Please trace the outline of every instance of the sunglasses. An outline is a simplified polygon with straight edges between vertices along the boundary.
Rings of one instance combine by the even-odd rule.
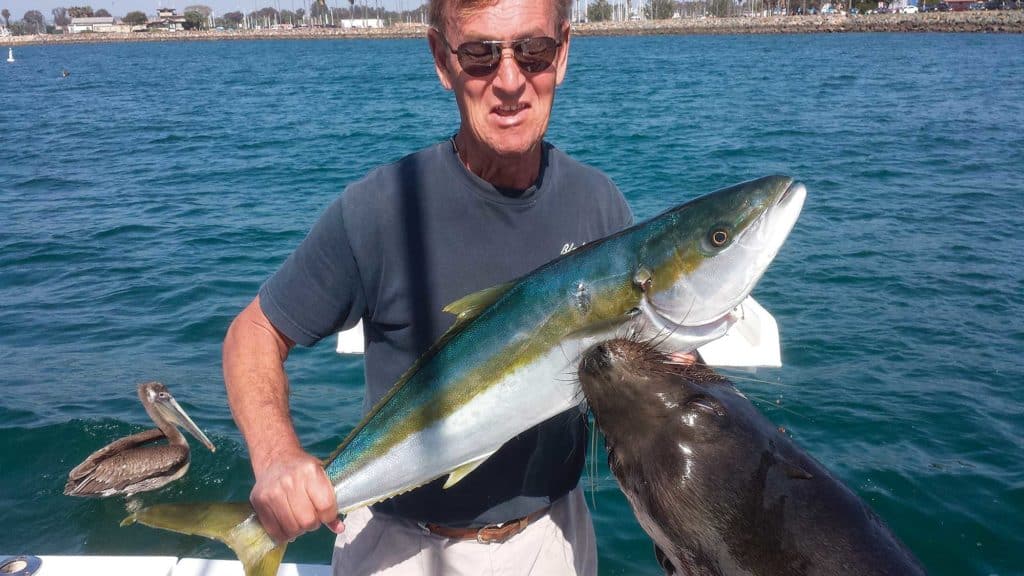
[[[527,73],[539,73],[549,68],[553,63],[562,42],[546,36],[508,41],[472,41],[463,43],[453,50],[445,37],[441,36],[446,46],[457,58],[463,70],[471,77],[484,77],[494,73],[499,66],[503,50],[507,47],[512,48],[514,60],[521,70]]]

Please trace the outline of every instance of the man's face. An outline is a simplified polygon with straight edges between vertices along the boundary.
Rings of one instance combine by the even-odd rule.
[[[446,34],[448,44],[454,49],[464,42],[494,40],[507,41],[548,36],[565,42],[557,51],[553,64],[545,70],[534,73],[523,71],[513,58],[511,47],[504,47],[498,69],[486,76],[474,77],[465,72],[457,59],[436,33],[431,32],[431,44],[439,77],[446,88],[454,91],[462,119],[462,131],[471,139],[470,144],[484,147],[489,153],[501,156],[519,156],[534,150],[546,132],[556,87],[564,78],[568,49],[568,26],[558,29],[553,1],[521,0],[500,0],[497,4],[482,11],[466,15],[455,14],[450,17]]]

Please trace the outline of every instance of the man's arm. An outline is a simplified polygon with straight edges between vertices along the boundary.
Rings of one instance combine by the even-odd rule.
[[[263,312],[257,296],[232,322],[224,341],[222,363],[228,399],[234,419],[247,444],[256,482],[249,498],[262,525],[276,542],[283,543],[314,529],[322,522],[336,533],[345,529],[337,515],[336,501],[332,487],[319,461],[303,450],[290,419],[288,400],[288,381],[284,369],[284,363],[294,343],[276,329]]]

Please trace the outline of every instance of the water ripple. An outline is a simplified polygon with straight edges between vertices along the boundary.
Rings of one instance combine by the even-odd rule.
[[[569,73],[558,93],[548,138],[562,149],[610,174],[641,219],[702,193],[767,173],[793,173],[811,191],[801,221],[755,293],[781,324],[785,367],[739,383],[765,413],[869,502],[937,575],[1012,574],[1024,564],[1024,542],[1017,517],[1024,506],[1024,423],[1018,415],[1024,383],[1024,236],[1020,215],[1024,158],[1024,77],[1017,38],[959,35],[575,38]],[[459,121],[452,96],[440,89],[423,41],[296,41],[23,47],[17,65],[0,68],[5,143],[0,158],[0,359],[5,367],[0,405],[0,446],[0,486],[0,507],[22,530],[0,537],[0,550],[226,556],[224,549],[151,531],[117,529],[124,507],[115,501],[70,500],[59,493],[68,468],[92,449],[149,424],[134,395],[135,383],[156,378],[167,383],[220,448],[215,455],[198,449],[189,477],[155,496],[162,500],[246,498],[252,478],[220,384],[220,343],[228,324],[340,191],[371,168],[453,134]],[[362,365],[323,346],[292,353],[293,416],[304,444],[326,455],[358,419]],[[593,497],[603,574],[660,574],[649,547],[602,461]],[[329,536],[323,533],[289,547],[290,560],[328,562]],[[56,79],[64,66],[74,75]]]

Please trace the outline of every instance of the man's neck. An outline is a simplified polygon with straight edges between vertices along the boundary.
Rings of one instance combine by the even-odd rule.
[[[460,131],[453,140],[459,159],[468,170],[497,188],[508,190],[525,190],[535,184],[540,174],[542,145],[540,142],[525,154],[516,156],[499,156],[489,153],[480,146],[473,146],[467,136]]]

